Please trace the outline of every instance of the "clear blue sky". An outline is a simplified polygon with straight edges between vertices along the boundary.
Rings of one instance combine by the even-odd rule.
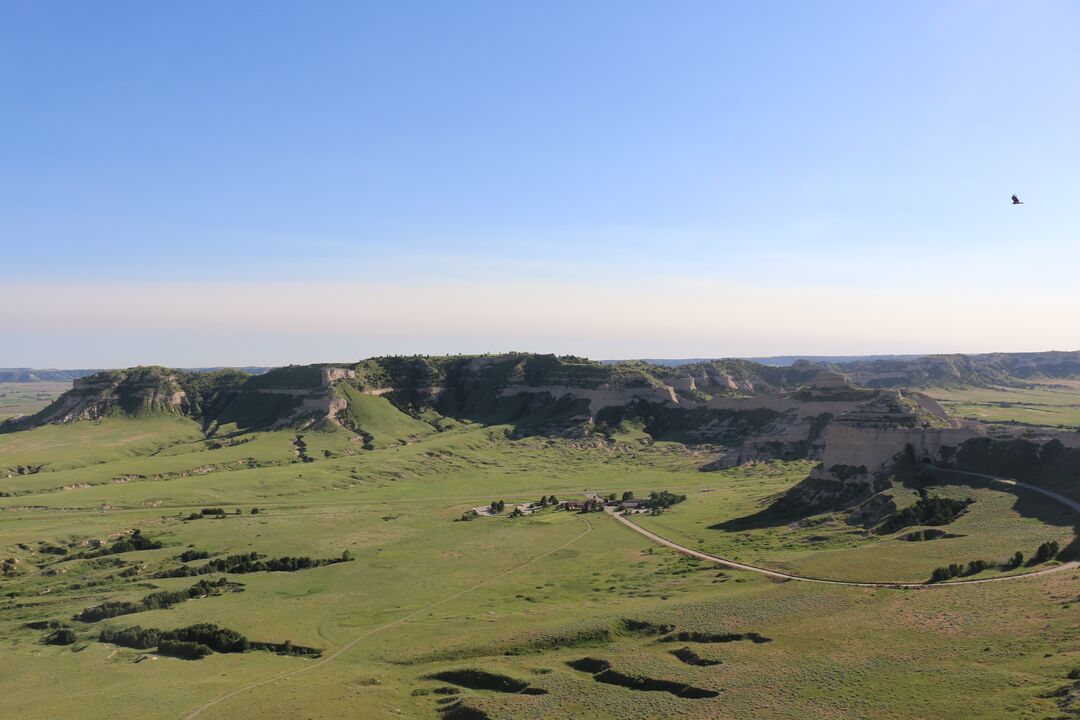
[[[1080,129],[1080,4],[1072,2],[367,2],[91,3],[8,0],[0,9],[0,366],[221,365],[346,360],[379,353],[538,350],[616,357],[1072,349],[1080,347]],[[1027,202],[1009,206],[1014,191]]]

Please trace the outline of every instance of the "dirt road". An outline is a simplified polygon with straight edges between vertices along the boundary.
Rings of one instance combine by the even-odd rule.
[[[642,527],[625,516],[617,514],[608,508],[608,514],[623,524],[653,541],[685,555],[734,569],[757,573],[774,579],[859,587],[905,589],[942,588],[966,585],[1019,580],[1036,576],[1080,568],[1080,562],[1074,561],[1021,574],[988,578],[959,580],[942,583],[921,583],[881,581],[875,582],[860,582],[810,577],[747,564],[690,548],[665,538]],[[1080,503],[1054,492],[1026,483],[968,471],[941,470],[947,472],[977,477],[996,483],[1030,490],[1041,494],[1067,506],[1076,512],[1080,512]]]

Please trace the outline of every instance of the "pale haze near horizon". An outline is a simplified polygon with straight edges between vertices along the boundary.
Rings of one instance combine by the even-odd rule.
[[[616,358],[1065,350],[1080,348],[1077,286],[1080,168],[1080,5],[1064,2],[789,3],[719,4],[574,3],[530,6],[464,2],[451,4],[243,3],[200,5],[9,3],[0,8],[0,282],[0,366],[69,367],[265,365],[352,360],[369,355],[527,350]]]

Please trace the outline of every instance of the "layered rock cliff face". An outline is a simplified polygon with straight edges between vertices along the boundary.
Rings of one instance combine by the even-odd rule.
[[[354,364],[290,366],[254,376],[238,371],[196,373],[155,367],[103,372],[77,380],[74,388],[37,415],[2,425],[5,431],[124,414],[166,413],[190,417],[211,434],[258,428],[304,428],[346,419],[346,428],[365,433],[357,419],[384,412],[401,413],[399,427],[419,420],[431,432],[441,427],[440,418],[512,426],[514,433],[588,437],[600,440],[621,437],[629,425],[641,429],[649,438],[710,446],[713,458],[702,469],[721,468],[756,460],[809,458],[822,460],[807,481],[793,490],[789,502],[812,506],[853,503],[881,489],[898,459],[979,468],[1017,435],[993,436],[983,426],[954,420],[929,398],[902,389],[858,387],[849,380],[863,371],[854,367],[851,374],[804,361],[783,369],[739,360],[705,362],[671,368],[640,362],[604,364],[575,357],[515,353],[493,356],[371,358]],[[1071,454],[1064,461],[1048,440],[1029,440],[1043,467],[1080,466]],[[1059,358],[1054,366],[1068,371],[1071,359]],[[1071,453],[1074,437],[1058,440]],[[1017,448],[1009,451],[1028,458],[1031,452]],[[1023,365],[1010,356],[1010,368]],[[988,447],[974,443],[988,438]],[[1033,366],[1052,367],[1041,360]]]
[[[73,381],[74,388],[28,421],[33,424],[61,423],[98,418],[117,413],[135,415],[152,412],[187,413],[191,408],[191,403],[176,372],[162,368],[137,368],[129,370],[102,372],[88,377],[78,378]]]
[[[238,428],[304,426],[334,420],[348,403],[343,383],[364,394],[384,397],[398,410],[414,417],[436,415],[485,423],[511,423],[528,432],[606,432],[625,420],[646,425],[655,438],[667,436],[691,442],[736,443],[765,432],[771,445],[787,444],[789,452],[805,453],[813,420],[801,410],[803,402],[783,395],[811,381],[823,368],[804,364],[791,368],[774,368],[737,360],[708,362],[671,369],[640,362],[603,364],[576,357],[516,353],[494,356],[372,358],[352,365],[289,366],[253,376],[238,372],[196,373],[160,368],[141,368],[103,372],[80,380],[75,388],[38,415],[18,421],[18,427],[97,418],[109,415],[160,412],[191,416],[212,431],[225,427]]]
[[[894,391],[888,402],[875,402],[836,418],[825,428],[821,460],[807,479],[788,492],[779,505],[788,509],[850,508],[889,488],[897,474],[910,476],[926,468],[955,469],[1026,481],[1057,488],[1068,494],[1080,493],[1080,433],[1016,426],[994,426],[954,420],[929,398]]]

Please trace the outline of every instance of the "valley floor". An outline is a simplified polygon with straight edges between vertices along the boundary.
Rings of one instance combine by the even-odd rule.
[[[1006,558],[1019,548],[1029,557],[1042,541],[1075,542],[1075,514],[1005,488],[951,481],[934,492],[976,500],[947,530],[958,537],[912,543],[872,534],[835,516],[747,524],[775,496],[807,475],[808,463],[772,463],[707,473],[698,470],[710,457],[673,443],[603,445],[542,438],[508,439],[506,428],[464,425],[412,442],[367,450],[347,431],[261,432],[208,441],[189,420],[163,418],[88,422],[0,436],[0,547],[8,569],[0,581],[0,686],[7,718],[69,718],[449,718],[1045,718],[1068,714],[1068,674],[1080,666],[1077,572],[1070,569],[1014,582],[904,590],[786,582],[689,558],[657,545],[604,515],[547,510],[525,517],[460,518],[468,509],[487,503],[582,498],[584,492],[644,494],[665,489],[688,497],[657,517],[634,516],[634,521],[684,545],[765,566],[845,579],[925,580],[942,562]],[[318,657],[252,650],[187,660],[98,640],[102,628],[182,628],[210,622],[256,641],[322,650]],[[223,578],[234,585],[173,604],[83,623],[72,616],[108,601],[139,603],[152,592],[188,590],[197,580]],[[196,576],[159,576],[253,552],[265,559],[306,557],[336,561],[296,571],[210,572]],[[134,529],[162,547],[92,556],[97,540],[107,549]],[[55,630],[26,627],[49,619],[70,626],[74,643],[44,644]],[[910,489],[896,489],[898,506],[914,501]],[[180,561],[185,550],[211,556]]]

